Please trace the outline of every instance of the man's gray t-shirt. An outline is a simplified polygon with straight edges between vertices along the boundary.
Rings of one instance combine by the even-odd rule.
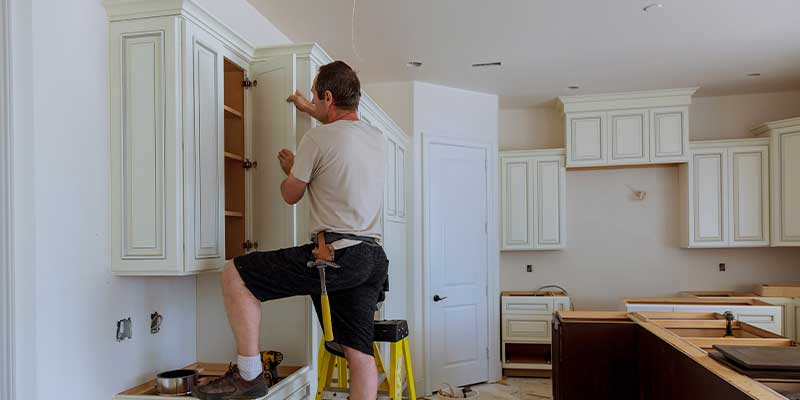
[[[382,218],[384,198],[385,165],[384,150],[385,144],[383,134],[380,130],[362,121],[340,120],[313,128],[304,135],[298,146],[292,173],[296,178],[308,184],[307,188],[310,212],[309,227],[311,237],[322,231],[341,233],[375,238],[382,243],[383,223]]]

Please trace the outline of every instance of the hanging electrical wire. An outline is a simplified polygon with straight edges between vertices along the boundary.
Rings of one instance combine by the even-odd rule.
[[[356,45],[355,37],[356,15],[356,4],[357,0],[353,0],[353,4],[351,20],[351,43],[352,49],[356,57],[360,61],[364,61],[360,55],[357,50]]]

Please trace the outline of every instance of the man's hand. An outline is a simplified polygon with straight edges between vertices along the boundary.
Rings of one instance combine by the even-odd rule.
[[[287,102],[294,103],[295,107],[300,111],[308,114],[313,116],[314,107],[312,103],[307,99],[303,95],[300,90],[296,90],[294,94],[289,96],[286,100]]]
[[[284,173],[289,176],[294,163],[294,154],[290,150],[286,149],[282,149],[278,155],[278,159],[281,167]]]

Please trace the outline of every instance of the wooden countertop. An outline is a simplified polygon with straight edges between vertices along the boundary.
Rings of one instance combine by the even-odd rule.
[[[696,298],[690,297],[680,297],[676,298],[660,297],[639,297],[635,298],[623,298],[625,304],[667,304],[700,305],[728,305],[751,306],[772,306],[774,305],[758,299],[748,298],[708,298],[700,297]]]
[[[649,318],[671,319],[675,323],[684,323],[689,319],[720,319],[719,314],[711,313],[680,313],[658,312],[631,313],[619,311],[564,311],[557,313],[557,317],[562,320],[567,320],[575,322],[604,321],[613,323],[627,320],[637,324],[678,350],[719,377],[754,399],[761,400],[787,400],[783,396],[764,384],[749,377],[741,374],[721,364],[709,357],[707,352],[699,346],[693,344],[662,326],[650,320]],[[768,341],[774,341],[774,338],[769,338]]]

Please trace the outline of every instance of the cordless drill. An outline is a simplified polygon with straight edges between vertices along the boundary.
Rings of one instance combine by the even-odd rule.
[[[279,379],[277,366],[283,361],[284,357],[282,353],[275,351],[262,351],[260,354],[266,382],[267,386],[270,387],[277,383]]]

